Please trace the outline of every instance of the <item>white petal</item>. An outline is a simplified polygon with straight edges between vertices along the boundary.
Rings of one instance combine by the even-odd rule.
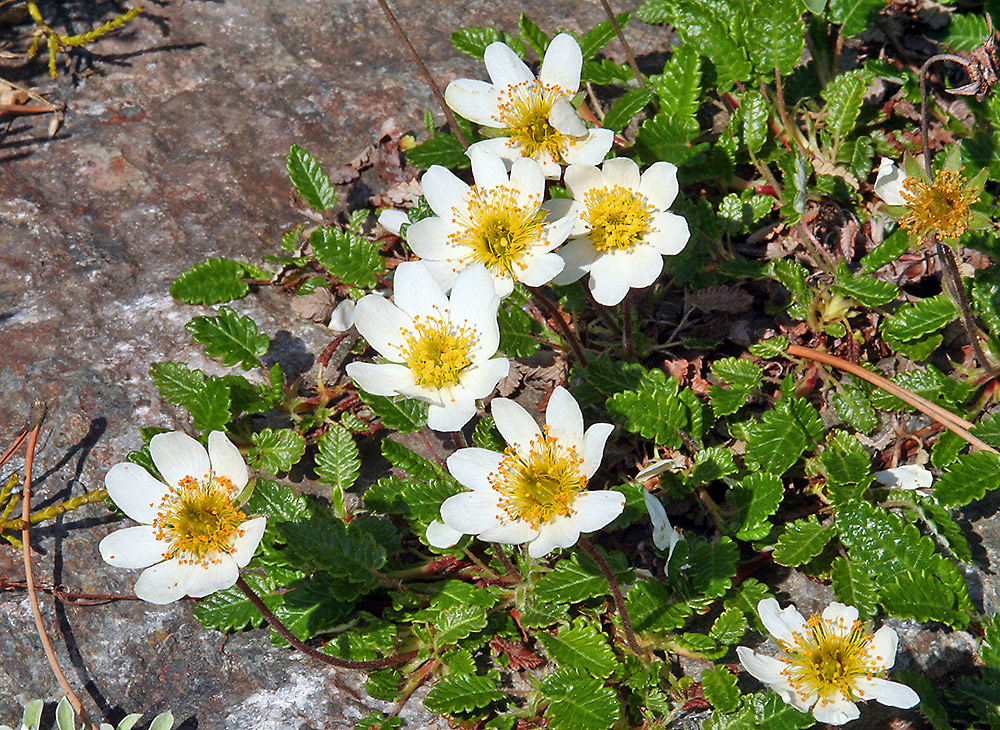
[[[571,518],[576,528],[581,532],[592,532],[603,528],[618,517],[624,511],[625,501],[625,495],[619,492],[611,490],[583,492],[575,499],[572,506],[575,511]]]
[[[812,708],[812,713],[816,720],[820,722],[825,722],[834,725],[842,725],[859,717],[860,713],[856,705],[846,699],[841,698],[836,700],[826,702],[820,701]]]
[[[757,608],[761,620],[768,632],[776,639],[785,644],[792,645],[795,641],[793,634],[806,632],[806,621],[793,605],[781,610],[776,598],[767,598],[760,601]]]
[[[99,544],[99,550],[103,559],[112,566],[131,569],[144,568],[166,559],[164,553],[170,544],[156,540],[153,527],[146,525],[140,525],[118,530],[103,538]]]
[[[249,476],[247,465],[239,450],[222,431],[214,431],[209,434],[208,441],[208,451],[212,472],[214,476],[227,478],[233,485],[238,493],[247,484]]]
[[[484,398],[490,394],[501,380],[509,374],[509,361],[505,358],[494,358],[473,369],[463,373],[461,385],[468,392],[471,397],[479,399]]]
[[[606,441],[615,428],[612,424],[599,422],[591,425],[584,434],[583,441],[583,467],[584,475],[589,479],[594,475],[602,462]]]
[[[902,193],[907,177],[901,168],[897,167],[891,159],[882,157],[874,186],[875,193],[888,205],[906,205]]]
[[[638,191],[640,187],[640,176],[638,164],[630,158],[621,157],[605,160],[602,166],[605,186],[619,186],[632,191]],[[667,163],[657,162],[653,167]],[[648,171],[641,176],[644,181]]]
[[[393,281],[394,304],[406,314],[415,319],[419,317],[432,317],[440,320],[449,307],[448,300],[442,288],[430,270],[420,260],[400,263],[396,270]]]
[[[890,469],[876,472],[873,475],[876,480],[882,484],[896,488],[913,490],[930,488],[933,481],[933,476],[930,471],[919,465],[909,464]]]
[[[443,260],[461,255],[460,251],[464,252],[465,247],[451,243],[449,236],[458,230],[457,226],[448,219],[432,216],[413,223],[407,230],[406,242],[409,247],[417,256],[423,259]]]
[[[511,162],[521,158],[521,145],[514,138],[508,137],[496,137],[498,138],[487,139],[470,145],[469,151],[480,148],[493,152],[505,160]]]
[[[563,158],[567,164],[582,164],[597,165],[602,161],[612,146],[614,139],[614,131],[607,129],[600,128],[588,130],[587,135],[579,140],[572,140],[562,152]]]
[[[677,168],[674,164],[663,161],[657,161],[642,173],[638,187],[638,191],[649,200],[654,207],[660,210],[667,210],[676,198],[679,188],[677,180]]]
[[[488,491],[492,489],[487,477],[496,471],[503,457],[500,453],[491,450],[479,448],[462,448],[450,455],[447,460],[447,467],[452,476],[464,486],[474,491]]]
[[[453,207],[463,207],[470,194],[470,187],[446,168],[433,164],[421,178],[421,185],[424,196],[431,208],[437,216],[447,219],[451,219]]]
[[[581,70],[583,61],[582,51],[576,40],[570,34],[562,33],[553,38],[546,50],[539,74],[539,79],[545,84],[557,86],[574,95],[579,90]]]
[[[433,430],[441,432],[452,432],[459,431],[476,415],[477,409],[474,399],[470,398],[463,398],[444,405],[431,404],[428,409],[427,426]]]
[[[519,451],[527,451],[531,441],[540,434],[540,430],[535,421],[525,409],[514,401],[506,398],[495,398],[491,404],[492,413],[498,430],[508,445]]]
[[[829,628],[831,634],[845,637],[850,634],[854,622],[858,620],[859,614],[858,610],[852,606],[848,606],[837,602],[833,602],[824,609],[822,614],[822,618]]]
[[[478,536],[480,540],[505,544],[521,544],[537,537],[538,531],[522,520],[508,520],[481,532]]]
[[[387,209],[381,212],[378,217],[378,222],[382,227],[399,236],[403,225],[409,223],[409,218],[403,210]]]
[[[534,80],[534,75],[524,62],[518,57],[516,53],[505,44],[500,42],[494,42],[485,49],[484,60],[488,74],[494,85],[501,88],[518,83]]]
[[[637,482],[644,482],[666,471],[676,471],[683,468],[683,464],[679,463],[674,459],[661,459],[652,462],[638,472],[634,479]]]
[[[512,294],[514,287],[514,281],[512,277],[506,274],[494,274],[494,285],[496,294],[502,299],[504,299]]]
[[[163,498],[169,491],[169,487],[152,476],[145,468],[131,462],[123,462],[113,466],[105,476],[105,486],[111,499],[127,516],[140,523],[150,525],[157,514],[157,509]]]
[[[211,466],[208,453],[202,445],[193,438],[181,432],[168,432],[153,436],[150,442],[150,454],[157,469],[168,485],[176,485],[185,477],[203,478],[209,473]]]
[[[689,225],[684,217],[668,212],[659,211],[653,213],[650,220],[650,228],[643,237],[645,241],[651,245],[662,255],[675,255],[685,248],[690,238]]]
[[[512,164],[510,174],[510,187],[518,192],[523,201],[534,200],[536,205],[540,205],[542,196],[545,186],[545,176],[539,164],[531,158],[519,157]]]
[[[590,268],[590,277],[588,281],[588,286],[596,301],[605,306],[613,306],[618,304],[625,298],[630,288],[630,275],[627,257],[608,255],[609,252],[596,259]]]
[[[568,442],[575,447],[582,442],[584,434],[584,422],[582,412],[579,405],[567,389],[558,385],[553,391],[546,407],[545,420],[551,435],[561,442]]]
[[[739,646],[736,650],[740,661],[746,671],[760,681],[770,686],[788,684],[781,672],[788,666],[783,662],[775,658],[757,654],[747,647]]]
[[[349,299],[344,299],[337,305],[332,314],[328,327],[335,332],[343,332],[349,330],[354,324],[355,319],[354,312],[356,305],[355,300]]]
[[[913,707],[920,702],[920,697],[913,689],[904,684],[887,680],[882,678],[862,678],[855,683],[855,687],[864,699],[873,699],[885,705],[905,709]]]
[[[548,116],[548,121],[555,130],[562,134],[577,138],[582,137],[587,134],[587,128],[570,101],[565,98],[560,98],[554,102]]]
[[[238,567],[243,568],[249,563],[256,551],[263,536],[266,526],[266,517],[261,516],[250,519],[242,523],[243,535],[236,538],[232,544],[233,551],[232,555]]]
[[[433,547],[441,549],[449,548],[455,545],[465,534],[460,532],[449,527],[441,521],[435,520],[428,524],[425,537],[428,543]]]
[[[345,369],[348,376],[352,378],[362,389],[374,395],[391,396],[410,391],[415,385],[414,377],[412,373],[406,366],[388,363],[375,363],[354,362],[347,365]]]
[[[541,558],[557,548],[566,548],[574,546],[579,538],[580,531],[574,521],[568,517],[559,517],[552,521],[539,526],[539,535],[528,544],[529,555],[533,558]]]
[[[553,284],[564,285],[576,281],[589,272],[591,266],[602,254],[596,250],[589,238],[580,238],[569,242],[555,252],[564,260],[564,268],[553,280]]]
[[[372,347],[384,357],[397,362],[401,360],[400,347],[403,342],[403,332],[408,330],[412,325],[412,319],[401,310],[382,296],[377,294],[368,294],[360,300],[355,309],[355,325],[359,332]]]
[[[445,500],[441,507],[441,517],[443,522],[451,528],[464,534],[478,535],[484,531],[499,524],[502,520],[498,495],[491,491],[472,491],[452,496]]]
[[[239,576],[239,570],[232,555],[219,555],[216,562],[206,565],[196,564],[189,566],[185,584],[186,594],[192,597],[199,598],[233,586]]]
[[[867,649],[868,659],[883,670],[891,668],[894,664],[898,643],[898,636],[889,626],[883,625],[873,635]]]
[[[177,559],[171,559],[148,568],[141,574],[134,587],[135,595],[142,600],[152,603],[161,605],[170,603],[179,599],[186,595],[186,584],[189,565],[181,565]]]
[[[543,149],[536,152],[532,158],[538,163],[544,175],[547,179],[558,180],[562,174],[562,167],[559,161],[554,157],[548,149]]]
[[[509,177],[506,166],[502,158],[495,152],[487,148],[472,146],[467,150],[467,155],[470,159],[475,183],[478,189],[489,189],[501,186],[506,186],[509,182]]]
[[[574,215],[574,223],[579,220],[579,205],[573,200],[569,198],[553,198],[543,203],[542,208],[548,212],[547,221],[554,222],[569,215]]]
[[[572,164],[566,168],[564,180],[567,189],[575,199],[582,202],[583,197],[590,189],[605,187],[604,177],[600,169],[594,165]]]
[[[481,125],[492,127],[498,127],[502,125],[498,110],[500,100],[498,89],[493,85],[483,81],[468,79],[459,79],[449,83],[445,91],[445,100],[449,107],[462,117]]]
[[[519,270],[515,268],[517,279],[528,287],[541,287],[553,280],[562,270],[565,264],[562,258],[554,253],[542,253],[540,254],[527,254],[520,263],[525,267]]]
[[[647,491],[643,490],[644,501],[649,514],[652,527],[652,537],[654,545],[661,550],[668,550],[668,563],[673,550],[677,542],[681,539],[679,534],[672,526],[660,500]]]
[[[610,251],[611,256],[620,257],[623,261],[622,270],[630,288],[644,288],[654,283],[662,271],[663,261],[661,254],[652,246],[638,241],[631,249]]]
[[[477,263],[461,272],[455,280],[449,303],[451,312],[450,322],[473,328],[484,335],[495,332],[498,339],[497,312],[500,300],[495,294],[495,280],[491,273],[481,264]],[[493,349],[486,352],[486,356],[490,356],[497,350],[494,343]]]

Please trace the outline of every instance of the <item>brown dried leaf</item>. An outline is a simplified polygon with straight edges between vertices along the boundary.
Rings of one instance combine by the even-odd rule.
[[[294,313],[303,318],[317,322],[328,323],[334,308],[334,301],[332,293],[326,288],[318,288],[308,294],[292,298],[291,307]]]
[[[521,642],[511,641],[496,635],[490,641],[491,650],[497,655],[503,654],[508,657],[510,668],[515,671],[521,671],[539,666],[543,660],[535,653],[530,650]]]
[[[412,179],[397,184],[382,193],[374,195],[370,200],[371,204],[381,208],[404,207],[412,207],[423,193],[419,181]]]
[[[692,294],[689,301],[692,306],[704,312],[716,312],[739,313],[748,311],[753,302],[752,296],[737,287],[730,285],[719,285],[700,290]]]

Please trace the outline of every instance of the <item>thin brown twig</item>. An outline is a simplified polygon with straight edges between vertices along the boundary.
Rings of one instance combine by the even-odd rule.
[[[645,88],[646,84],[636,62],[635,57],[626,39],[608,0],[600,0],[603,6],[614,30],[625,51],[628,63],[638,83],[639,87]]]
[[[587,538],[581,535],[578,542],[580,546],[599,568],[607,581],[612,594],[616,610],[620,617],[628,646],[637,656],[642,657],[643,655],[638,645],[621,590],[609,565],[597,551]]]
[[[557,305],[553,303],[544,296],[539,289],[533,287],[532,292],[534,301],[547,317],[546,321],[553,320],[556,328],[566,341],[572,353],[582,367],[587,367],[588,361],[582,346],[578,338],[564,318]]]
[[[383,13],[409,51],[416,63],[421,74],[430,87],[454,134],[464,149],[468,149],[469,145],[457,122],[440,89],[393,13],[385,0],[377,0]]]

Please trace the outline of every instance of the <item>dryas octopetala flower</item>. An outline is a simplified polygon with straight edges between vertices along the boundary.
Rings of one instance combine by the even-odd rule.
[[[404,262],[397,267],[394,279],[394,303],[379,294],[370,294],[361,299],[354,311],[356,329],[387,362],[379,363],[354,362],[347,365],[347,373],[363,389],[373,394],[385,396],[402,395],[429,403],[428,427],[440,431],[460,430],[476,412],[476,400],[487,396],[509,371],[507,358],[494,357],[499,344],[497,313],[499,298],[494,292],[493,279],[483,266],[471,267],[459,275],[449,298],[424,262]]]
[[[802,712],[811,712],[817,721],[840,725],[857,718],[860,714],[855,702],[873,699],[890,707],[909,708],[920,702],[918,696],[909,686],[884,679],[882,675],[894,664],[898,638],[891,628],[883,626],[873,634],[868,634],[856,608],[833,602],[820,614],[805,620],[793,605],[781,610],[773,597],[758,602],[760,620],[784,652],[777,658],[760,655],[745,647],[738,647],[737,652],[743,667],[754,677],[768,685],[786,702]]]
[[[154,435],[149,444],[150,455],[163,481],[156,479],[141,466],[131,463],[118,463],[106,474],[105,483],[109,496],[122,511],[141,524],[114,532],[100,541],[99,550],[104,560],[118,568],[145,568],[135,585],[135,593],[140,599],[159,604],[170,603],[184,596],[201,597],[232,586],[238,578],[239,570],[250,561],[262,537],[266,521],[264,517],[248,518],[240,508],[240,500],[249,476],[246,464],[239,451],[221,431],[213,431],[208,438],[208,451],[196,440],[179,431]]]
[[[921,491],[928,491],[933,483],[933,474],[921,465],[909,464],[873,473],[875,480],[884,485],[899,489]]]
[[[575,202],[565,215],[574,221],[569,242],[557,251],[565,263],[564,270],[553,279],[556,284],[568,284],[590,273],[589,287],[597,302],[608,306],[620,303],[631,288],[641,288],[651,285],[663,269],[663,256],[677,254],[685,247],[689,238],[688,224],[684,218],[667,211],[678,193],[677,167],[669,162],[656,162],[641,174],[637,163],[627,158],[615,158],[605,161],[600,169],[592,165],[571,165],[566,169],[565,182]],[[555,210],[569,202],[556,200],[549,206]]]
[[[560,164],[596,164],[603,160],[613,143],[614,133],[606,129],[588,129],[573,107],[572,100],[579,88],[583,57],[579,44],[569,34],[559,34],[549,43],[537,79],[521,59],[505,44],[496,41],[485,48],[484,61],[492,83],[469,79],[459,79],[449,84],[445,92],[445,101],[458,114],[485,127],[485,132],[497,138],[473,144],[470,149],[487,148],[510,162],[524,156],[539,162],[546,177],[557,179],[561,173]]]
[[[898,218],[900,226],[920,243],[934,232],[943,239],[956,239],[969,229],[983,226],[982,216],[972,211],[971,206],[977,202],[988,171],[984,170],[967,182],[962,176],[956,145],[954,153],[949,153],[944,166],[930,179],[921,166],[909,156],[905,157],[903,170],[888,158],[882,158],[874,185],[875,192],[886,204],[898,209],[890,212]]]
[[[500,297],[506,297],[512,292],[515,280],[530,286],[540,286],[552,280],[563,269],[563,260],[551,251],[565,241],[573,222],[566,218],[550,222],[547,206],[542,204],[545,182],[541,170],[533,160],[518,159],[508,173],[501,158],[489,152],[469,149],[475,185],[471,188],[443,166],[432,166],[422,178],[423,191],[429,205],[436,215],[413,223],[405,231],[408,245],[432,270],[447,291],[459,272],[477,263],[486,267],[494,277],[496,290]],[[386,211],[379,220],[391,230],[398,232],[403,219]]]
[[[503,454],[482,448],[461,448],[447,459],[449,472],[469,491],[448,498],[441,506],[442,521],[433,523],[428,529],[428,542],[437,547],[450,547],[464,534],[477,535],[481,540],[512,544],[528,543],[529,556],[542,557],[556,548],[572,547],[582,533],[595,531],[607,525],[623,511],[625,499],[623,494],[613,491],[587,491],[587,483],[601,464],[606,441],[614,426],[598,422],[585,431],[581,409],[568,390],[558,386],[552,393],[546,411],[546,423],[541,429],[528,412],[512,400],[501,398],[492,400],[492,411],[497,428],[508,445]]]

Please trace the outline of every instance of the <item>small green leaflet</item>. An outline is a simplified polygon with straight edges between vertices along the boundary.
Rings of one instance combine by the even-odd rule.
[[[170,295],[181,301],[191,304],[214,304],[239,299],[249,292],[249,284],[241,278],[247,276],[246,265],[240,262],[221,258],[209,258],[203,263],[196,263],[188,270],[182,273],[173,283],[170,289]]]
[[[772,528],[768,518],[776,512],[784,496],[784,482],[776,475],[762,470],[749,475],[733,486],[730,492],[730,500],[735,508],[739,510],[739,526],[735,536],[742,540],[757,540],[766,537]]]
[[[221,379],[207,378],[201,370],[190,370],[185,364],[170,362],[152,363],[150,370],[150,375],[162,397],[173,404],[186,408],[193,418],[195,427],[204,434],[214,430],[224,430],[231,417],[229,388]]]
[[[318,448],[315,469],[320,481],[332,487],[336,496],[351,488],[358,477],[360,466],[359,453],[353,437],[346,429],[336,424],[331,426],[316,442]]]
[[[334,188],[329,178],[316,158],[312,155],[293,143],[286,157],[286,168],[290,178],[297,191],[306,203],[316,210],[321,212],[333,208],[336,204],[337,200]]]
[[[748,626],[746,617],[740,608],[731,605],[715,620],[709,632],[709,637],[721,644],[731,645],[737,643],[746,633]]]
[[[518,44],[509,42],[512,38],[509,34],[503,33],[492,27],[466,27],[454,32],[450,36],[452,43],[456,50],[478,59],[483,59],[486,47],[495,42],[503,42],[513,49],[516,49]]]
[[[605,117],[602,127],[619,132],[631,121],[635,114],[644,108],[655,96],[654,92],[647,88],[637,88],[629,91],[614,104]]]
[[[826,87],[821,94],[826,102],[825,114],[826,130],[832,135],[835,145],[853,131],[860,112],[864,94],[870,82],[870,74],[861,70],[854,70],[838,74]]]
[[[615,29],[610,19],[599,22],[579,40],[579,43],[584,60],[590,60],[611,40],[615,37]],[[626,26],[631,16],[627,11],[615,16],[615,20],[621,29]]]
[[[248,462],[253,470],[259,470],[272,475],[289,471],[304,455],[306,443],[304,438],[299,434],[289,429],[279,429],[263,428],[262,430],[251,434],[251,441],[253,445],[248,455]]]
[[[818,441],[822,433],[822,423],[814,407],[802,398],[782,398],[774,409],[765,413],[760,423],[753,429],[746,447],[746,458],[749,462],[757,464],[759,468],[777,474],[782,474],[790,468],[807,449]]]
[[[189,321],[185,327],[195,341],[203,345],[208,356],[220,358],[223,365],[228,367],[239,364],[243,370],[249,370],[260,365],[260,358],[269,351],[270,341],[266,335],[259,333],[256,323],[250,317],[238,315],[232,308],[224,306],[219,308],[218,315],[214,317],[200,316]]]
[[[575,554],[570,559],[562,560],[557,564],[556,568],[543,576],[536,586],[535,595],[539,600],[557,603],[576,603],[597,596],[606,595],[608,590],[607,583],[600,571],[588,558],[585,567],[579,562],[579,558]]]
[[[768,730],[801,730],[812,727],[816,722],[812,715],[800,712],[786,703],[775,693],[765,690],[742,698],[738,711],[726,714],[717,712],[703,725],[704,730],[760,730],[764,727]]]
[[[862,620],[866,620],[875,615],[878,604],[878,594],[871,576],[858,566],[848,561],[843,556],[839,556],[832,562],[831,573],[832,587],[837,600],[843,604],[856,607]]]
[[[576,620],[572,628],[564,627],[557,634],[539,633],[538,637],[547,653],[560,667],[584,671],[593,677],[606,678],[612,674],[618,664],[614,654],[609,646],[605,634],[583,620]]]
[[[435,618],[433,625],[437,632],[435,639],[435,647],[440,648],[455,643],[467,637],[474,632],[480,631],[486,627],[488,620],[486,611],[483,607],[475,605],[454,605],[441,610]]]
[[[730,357],[714,361],[710,367],[711,372],[717,377],[727,383],[751,390],[759,387],[763,373],[763,368],[752,360]]]
[[[602,681],[579,671],[564,669],[558,669],[547,674],[541,684],[542,694],[550,703],[545,713],[550,730],[606,730],[614,725],[620,716],[621,708],[613,690],[604,686]]]
[[[834,527],[820,525],[815,515],[811,515],[810,518],[797,520],[787,524],[773,552],[773,558],[776,563],[790,567],[802,565],[808,562],[820,554],[835,533]]]
[[[549,36],[525,14],[521,12],[519,17],[518,28],[521,36],[541,58],[544,54],[550,40]]]
[[[830,22],[842,24],[841,34],[847,38],[858,34],[870,27],[870,18],[885,6],[884,0],[829,0],[827,11],[827,18]]]
[[[706,670],[702,675],[702,685],[705,698],[717,709],[725,713],[733,712],[739,707],[741,694],[737,686],[737,676],[724,667],[719,667],[711,670]]]
[[[353,233],[333,227],[323,227],[313,232],[309,239],[317,261],[332,275],[337,277],[343,282],[365,290],[374,288],[378,282],[376,275],[385,272],[385,266],[378,245]]]
[[[424,701],[425,707],[431,712],[445,714],[465,713],[488,705],[492,702],[502,699],[505,695],[498,687],[498,672],[485,676],[466,674],[449,674],[432,687]]]
[[[958,314],[953,303],[944,293],[915,303],[902,306],[892,317],[886,320],[882,327],[882,332],[893,338],[906,342],[937,331],[954,319]]]
[[[995,489],[1000,485],[1000,456],[987,451],[979,451],[959,456],[934,484],[934,494],[941,504],[953,507],[961,506],[982,498],[987,491]]]
[[[635,630],[639,632],[660,631],[674,631],[683,627],[688,617],[693,613],[693,609],[685,603],[671,603],[671,592],[666,586],[654,579],[639,581],[626,595],[626,605]]]
[[[374,395],[358,388],[358,396],[372,411],[375,415],[379,417],[386,428],[393,429],[400,433],[409,433],[418,431],[426,425],[427,411],[427,405],[418,400]]]
[[[295,564],[314,571],[324,571],[335,577],[342,577],[352,582],[365,584],[371,582],[371,571],[380,569],[386,561],[386,552],[373,536],[354,523],[348,525],[331,514],[316,512],[307,520],[277,523],[276,528],[286,544],[286,548]]]
[[[468,168],[471,164],[469,159],[465,154],[465,150],[455,135],[444,133],[439,134],[427,140],[406,152],[406,160],[413,166],[426,169],[436,164],[455,170]]]

